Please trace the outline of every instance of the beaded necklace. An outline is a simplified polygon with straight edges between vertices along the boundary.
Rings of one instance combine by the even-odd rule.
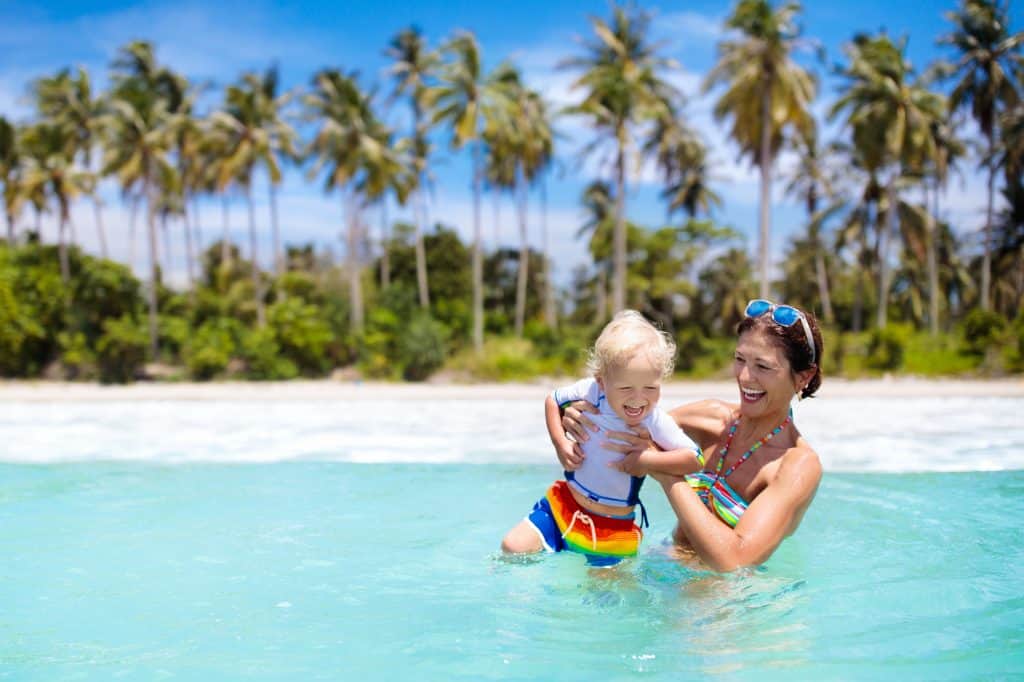
[[[730,475],[742,464],[753,455],[754,452],[776,435],[792,420],[793,413],[791,408],[788,415],[784,421],[759,440],[748,450],[730,467],[723,474],[722,469],[729,449],[736,431],[740,422],[739,417],[735,420],[730,428],[726,441],[719,452],[720,458],[716,466],[714,483],[717,483],[720,478],[725,479]]]

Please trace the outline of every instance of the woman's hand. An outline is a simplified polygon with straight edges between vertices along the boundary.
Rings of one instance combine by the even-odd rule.
[[[589,431],[597,432],[598,428],[585,413],[598,414],[598,408],[586,401],[581,400],[570,403],[563,409],[562,422],[563,427],[579,444],[589,438]],[[582,453],[579,454],[582,462]]]
[[[608,439],[604,444],[607,448],[627,455],[633,452],[641,452],[648,449],[652,449],[656,448],[651,439],[649,431],[644,428],[639,428],[635,431],[609,431],[607,434]]]

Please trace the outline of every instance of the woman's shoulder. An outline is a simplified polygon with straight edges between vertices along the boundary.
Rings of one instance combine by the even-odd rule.
[[[822,467],[820,459],[817,453],[803,437],[799,435],[795,444],[786,451],[782,458],[777,478],[781,477],[790,479],[801,480],[816,486],[822,475]]]
[[[683,417],[691,419],[710,421],[717,421],[723,424],[730,422],[734,419],[739,406],[719,399],[704,399],[679,406],[669,411],[671,415],[678,418]]]
[[[739,405],[716,399],[706,399],[678,406],[668,412],[681,428],[703,448],[717,439],[736,416]]]

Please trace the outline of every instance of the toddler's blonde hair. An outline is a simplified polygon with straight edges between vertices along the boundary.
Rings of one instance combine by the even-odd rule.
[[[604,377],[610,368],[622,366],[638,354],[644,354],[655,368],[660,368],[662,378],[670,377],[674,368],[676,345],[668,334],[658,329],[638,312],[634,310],[623,310],[617,314],[604,328],[592,348],[587,363],[587,368],[593,377]]]

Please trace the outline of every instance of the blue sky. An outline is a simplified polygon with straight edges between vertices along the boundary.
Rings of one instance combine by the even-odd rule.
[[[462,1],[301,3],[156,1],[148,2],[0,2],[0,113],[20,120],[32,115],[26,92],[31,79],[70,65],[85,65],[99,85],[105,85],[108,67],[119,45],[138,38],[155,42],[159,59],[193,79],[224,86],[244,71],[279,63],[285,87],[306,86],[315,70],[327,66],[360,71],[364,86],[378,81],[386,92],[384,47],[392,35],[409,24],[419,25],[433,46],[459,28],[476,32],[488,68],[508,57],[523,69],[527,82],[556,103],[569,103],[579,95],[569,90],[573,75],[554,67],[561,59],[578,51],[578,39],[590,36],[589,16],[608,16],[607,3],[522,0],[517,3],[487,3]],[[715,60],[715,44],[723,35],[722,23],[732,4],[716,2],[642,2],[653,15],[653,32],[682,67],[669,76],[689,97],[686,114],[711,146],[715,190],[724,198],[715,218],[754,238],[757,226],[757,176],[726,138],[724,127],[709,116],[715,93],[700,95],[699,82]],[[857,0],[807,1],[802,17],[804,36],[825,46],[829,65],[843,60],[841,48],[855,33],[885,30],[891,35],[909,37],[907,54],[918,70],[945,53],[934,41],[950,27],[941,13],[955,7],[954,2]],[[568,120],[559,125],[566,138],[558,151],[565,170],[551,181],[549,229],[559,263],[556,276],[565,283],[573,265],[584,260],[584,245],[573,238],[581,219],[578,195],[601,169],[576,161],[576,151],[590,136],[583,122]],[[302,170],[289,170],[281,197],[282,228],[287,242],[315,241],[340,253],[341,205],[336,197],[324,196],[319,185],[306,182]],[[472,223],[467,159],[441,145],[435,165],[436,181],[430,217],[455,225],[469,239]],[[984,185],[971,163],[965,165],[964,179],[953,181],[946,204],[949,217],[962,233],[977,231],[983,219]],[[639,169],[633,178],[628,207],[630,218],[652,226],[664,223],[664,204],[657,199],[660,188],[649,169]],[[782,195],[779,182],[773,200],[773,252],[782,253],[788,236],[803,228],[803,212],[797,202]],[[129,259],[128,214],[112,185],[103,187],[106,220],[116,258]],[[499,230],[494,228],[494,208],[490,197],[484,201],[484,231],[486,244],[515,244],[515,218],[510,200],[499,202]],[[835,80],[809,49],[798,58],[821,76],[822,84],[815,111],[822,116],[834,99]],[[91,210],[83,204],[74,213],[79,240],[92,250],[96,243]],[[206,242],[220,235],[219,206],[205,202],[201,208]],[[269,227],[264,206],[257,206],[264,255],[269,256]],[[232,213],[233,232],[240,241],[244,237],[243,208],[239,203]],[[184,267],[180,253],[173,253],[171,269],[179,279]],[[1020,3],[1013,10],[1012,29],[1024,28]],[[531,221],[531,242],[539,244],[538,220]],[[44,220],[44,234],[51,239],[56,229]],[[143,251],[140,243],[135,250],[140,268]],[[390,216],[401,217],[404,212],[393,207]]]

